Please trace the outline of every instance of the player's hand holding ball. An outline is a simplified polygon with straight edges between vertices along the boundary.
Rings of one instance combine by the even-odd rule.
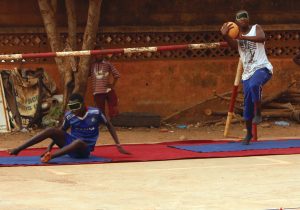
[[[223,36],[224,36],[228,35],[230,38],[235,39],[239,37],[239,27],[233,22],[226,22],[228,23],[224,23],[220,30]]]

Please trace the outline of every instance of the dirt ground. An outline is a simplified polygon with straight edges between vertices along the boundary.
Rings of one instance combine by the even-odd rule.
[[[224,126],[213,126],[197,127],[193,125],[188,125],[187,128],[181,129],[176,126],[155,128],[116,128],[119,138],[122,144],[141,143],[151,143],[183,140],[218,139],[223,139]],[[300,125],[291,121],[289,126],[281,126],[275,125],[274,121],[267,121],[258,126],[258,139],[271,139],[290,138],[300,137]],[[22,143],[42,130],[34,130],[27,132],[20,132],[4,133],[0,134],[0,150],[5,150],[16,146]],[[246,132],[243,124],[235,124],[231,126],[230,136],[234,139],[242,138]],[[107,129],[101,127],[100,134],[97,145],[105,145],[114,143]],[[36,147],[45,147],[49,144],[48,140],[35,146]]]

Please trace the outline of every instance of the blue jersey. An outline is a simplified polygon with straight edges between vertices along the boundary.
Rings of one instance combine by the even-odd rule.
[[[99,134],[99,125],[103,123],[107,123],[106,117],[103,114],[99,109],[91,107],[88,107],[86,114],[82,117],[79,117],[75,115],[70,111],[68,111],[65,115],[64,123],[63,124],[62,128],[65,132],[68,128],[71,128],[71,132],[70,134],[74,139],[78,139],[82,140],[87,143],[90,147],[94,147],[98,138]]]

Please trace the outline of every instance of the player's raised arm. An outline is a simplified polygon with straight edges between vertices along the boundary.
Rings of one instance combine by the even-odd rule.
[[[256,42],[262,43],[266,41],[266,39],[265,34],[261,26],[260,25],[256,25],[256,35],[254,36],[245,36],[242,34],[241,33],[239,39],[242,40],[246,40]]]

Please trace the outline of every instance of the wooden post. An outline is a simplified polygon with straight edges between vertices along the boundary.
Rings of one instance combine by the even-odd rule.
[[[224,137],[228,137],[231,121],[233,117],[234,106],[236,99],[238,91],[238,88],[242,72],[242,62],[239,58],[239,62],[237,67],[235,79],[234,84],[230,101],[230,104],[226,121],[224,132]]]
[[[0,133],[3,132],[7,132],[11,131],[10,122],[9,123],[9,118],[7,110],[7,105],[5,96],[4,91],[3,83],[1,73],[0,74]]]

